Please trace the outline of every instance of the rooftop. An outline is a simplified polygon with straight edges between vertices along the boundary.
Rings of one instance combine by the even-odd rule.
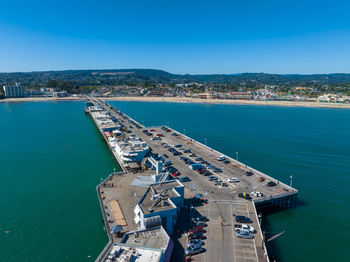
[[[131,232],[126,233],[120,243],[114,243],[111,247],[104,260],[105,261],[133,261],[137,262],[150,261],[161,261],[162,253],[167,249],[170,239],[162,227],[155,227],[155,228],[144,230],[139,230]]]
[[[123,262],[127,261],[140,262],[147,262],[151,261],[154,262],[161,261],[162,254],[162,250],[156,250],[141,248],[135,248],[126,246],[116,243],[114,244],[113,244],[111,249],[103,261],[108,262],[112,261]]]
[[[139,205],[145,214],[153,212],[159,212],[164,210],[176,208],[176,206],[168,199],[180,196],[180,194],[173,188],[182,187],[184,186],[177,180],[173,181],[169,181],[151,185],[147,190],[143,198],[140,200]]]
[[[124,244],[129,245],[140,247],[154,248],[159,249],[165,249],[167,246],[169,241],[169,237],[165,231],[162,227],[156,227],[156,228],[145,230],[140,230],[132,232],[126,233],[122,241]]]

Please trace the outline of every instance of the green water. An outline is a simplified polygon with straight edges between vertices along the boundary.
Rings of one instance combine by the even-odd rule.
[[[239,152],[239,160],[288,183],[291,173],[294,178],[293,185],[300,190],[299,205],[296,209],[264,216],[264,226],[269,235],[285,230],[284,234],[272,242],[273,255],[279,261],[348,261],[347,243],[350,230],[350,172],[350,110],[251,106],[125,102],[111,103],[145,125],[155,125],[166,124],[204,143],[206,138],[207,144],[233,157]],[[95,189],[96,184],[117,166],[90,118],[83,114],[83,102],[59,102],[55,103],[0,103],[0,261],[93,261],[107,242]]]
[[[84,103],[78,102],[60,102],[58,103],[0,103],[0,186],[0,261],[93,261],[102,249],[108,240],[103,228],[102,218],[95,188],[101,178],[106,177],[116,165],[113,159],[90,118],[86,117],[83,112]]]

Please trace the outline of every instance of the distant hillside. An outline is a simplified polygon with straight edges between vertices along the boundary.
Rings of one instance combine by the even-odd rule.
[[[302,75],[296,74],[284,75],[276,74],[254,73],[230,74],[183,75],[173,74],[161,70],[147,69],[112,69],[110,70],[76,70],[54,71],[31,72],[23,73],[0,73],[0,84],[5,85],[11,85],[18,82],[25,86],[40,86],[44,85],[49,81],[53,79],[60,81],[70,81],[75,85],[107,85],[126,84],[130,85],[139,84],[172,83],[183,83],[194,82],[218,84],[238,84],[240,83],[280,85],[302,85],[306,83],[331,84],[350,84],[350,74],[324,74]]]

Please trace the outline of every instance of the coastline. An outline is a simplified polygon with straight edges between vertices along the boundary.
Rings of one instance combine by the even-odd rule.
[[[80,101],[85,100],[85,98],[79,97],[22,97],[20,98],[10,98],[0,99],[0,103],[15,102],[37,102],[54,101]]]
[[[283,101],[269,101],[243,100],[207,99],[203,99],[183,97],[118,97],[98,97],[101,99],[108,101],[126,101],[149,102],[164,102],[187,103],[194,103],[217,104],[247,105],[281,106],[298,107],[331,108],[350,109],[350,104],[339,103],[317,102],[305,102]],[[0,103],[9,102],[32,102],[55,101],[78,101],[85,100],[85,98],[77,97],[28,97],[26,98],[9,98],[1,100],[0,99]]]

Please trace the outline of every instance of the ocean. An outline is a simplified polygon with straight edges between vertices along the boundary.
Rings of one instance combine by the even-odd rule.
[[[133,102],[110,102],[115,106],[144,125],[167,125],[232,157],[238,156],[239,160],[288,184],[293,175],[293,185],[299,192],[297,208],[263,216],[263,226],[268,238],[285,230],[282,235],[268,244],[275,261],[348,261],[346,245],[350,228],[349,224],[350,210],[350,110],[339,109],[263,106]],[[84,102],[27,102],[23,103],[0,103],[0,179],[2,188],[0,192],[0,261],[93,261],[107,242],[95,188],[99,181],[118,167],[99,134],[91,119],[83,114]]]

